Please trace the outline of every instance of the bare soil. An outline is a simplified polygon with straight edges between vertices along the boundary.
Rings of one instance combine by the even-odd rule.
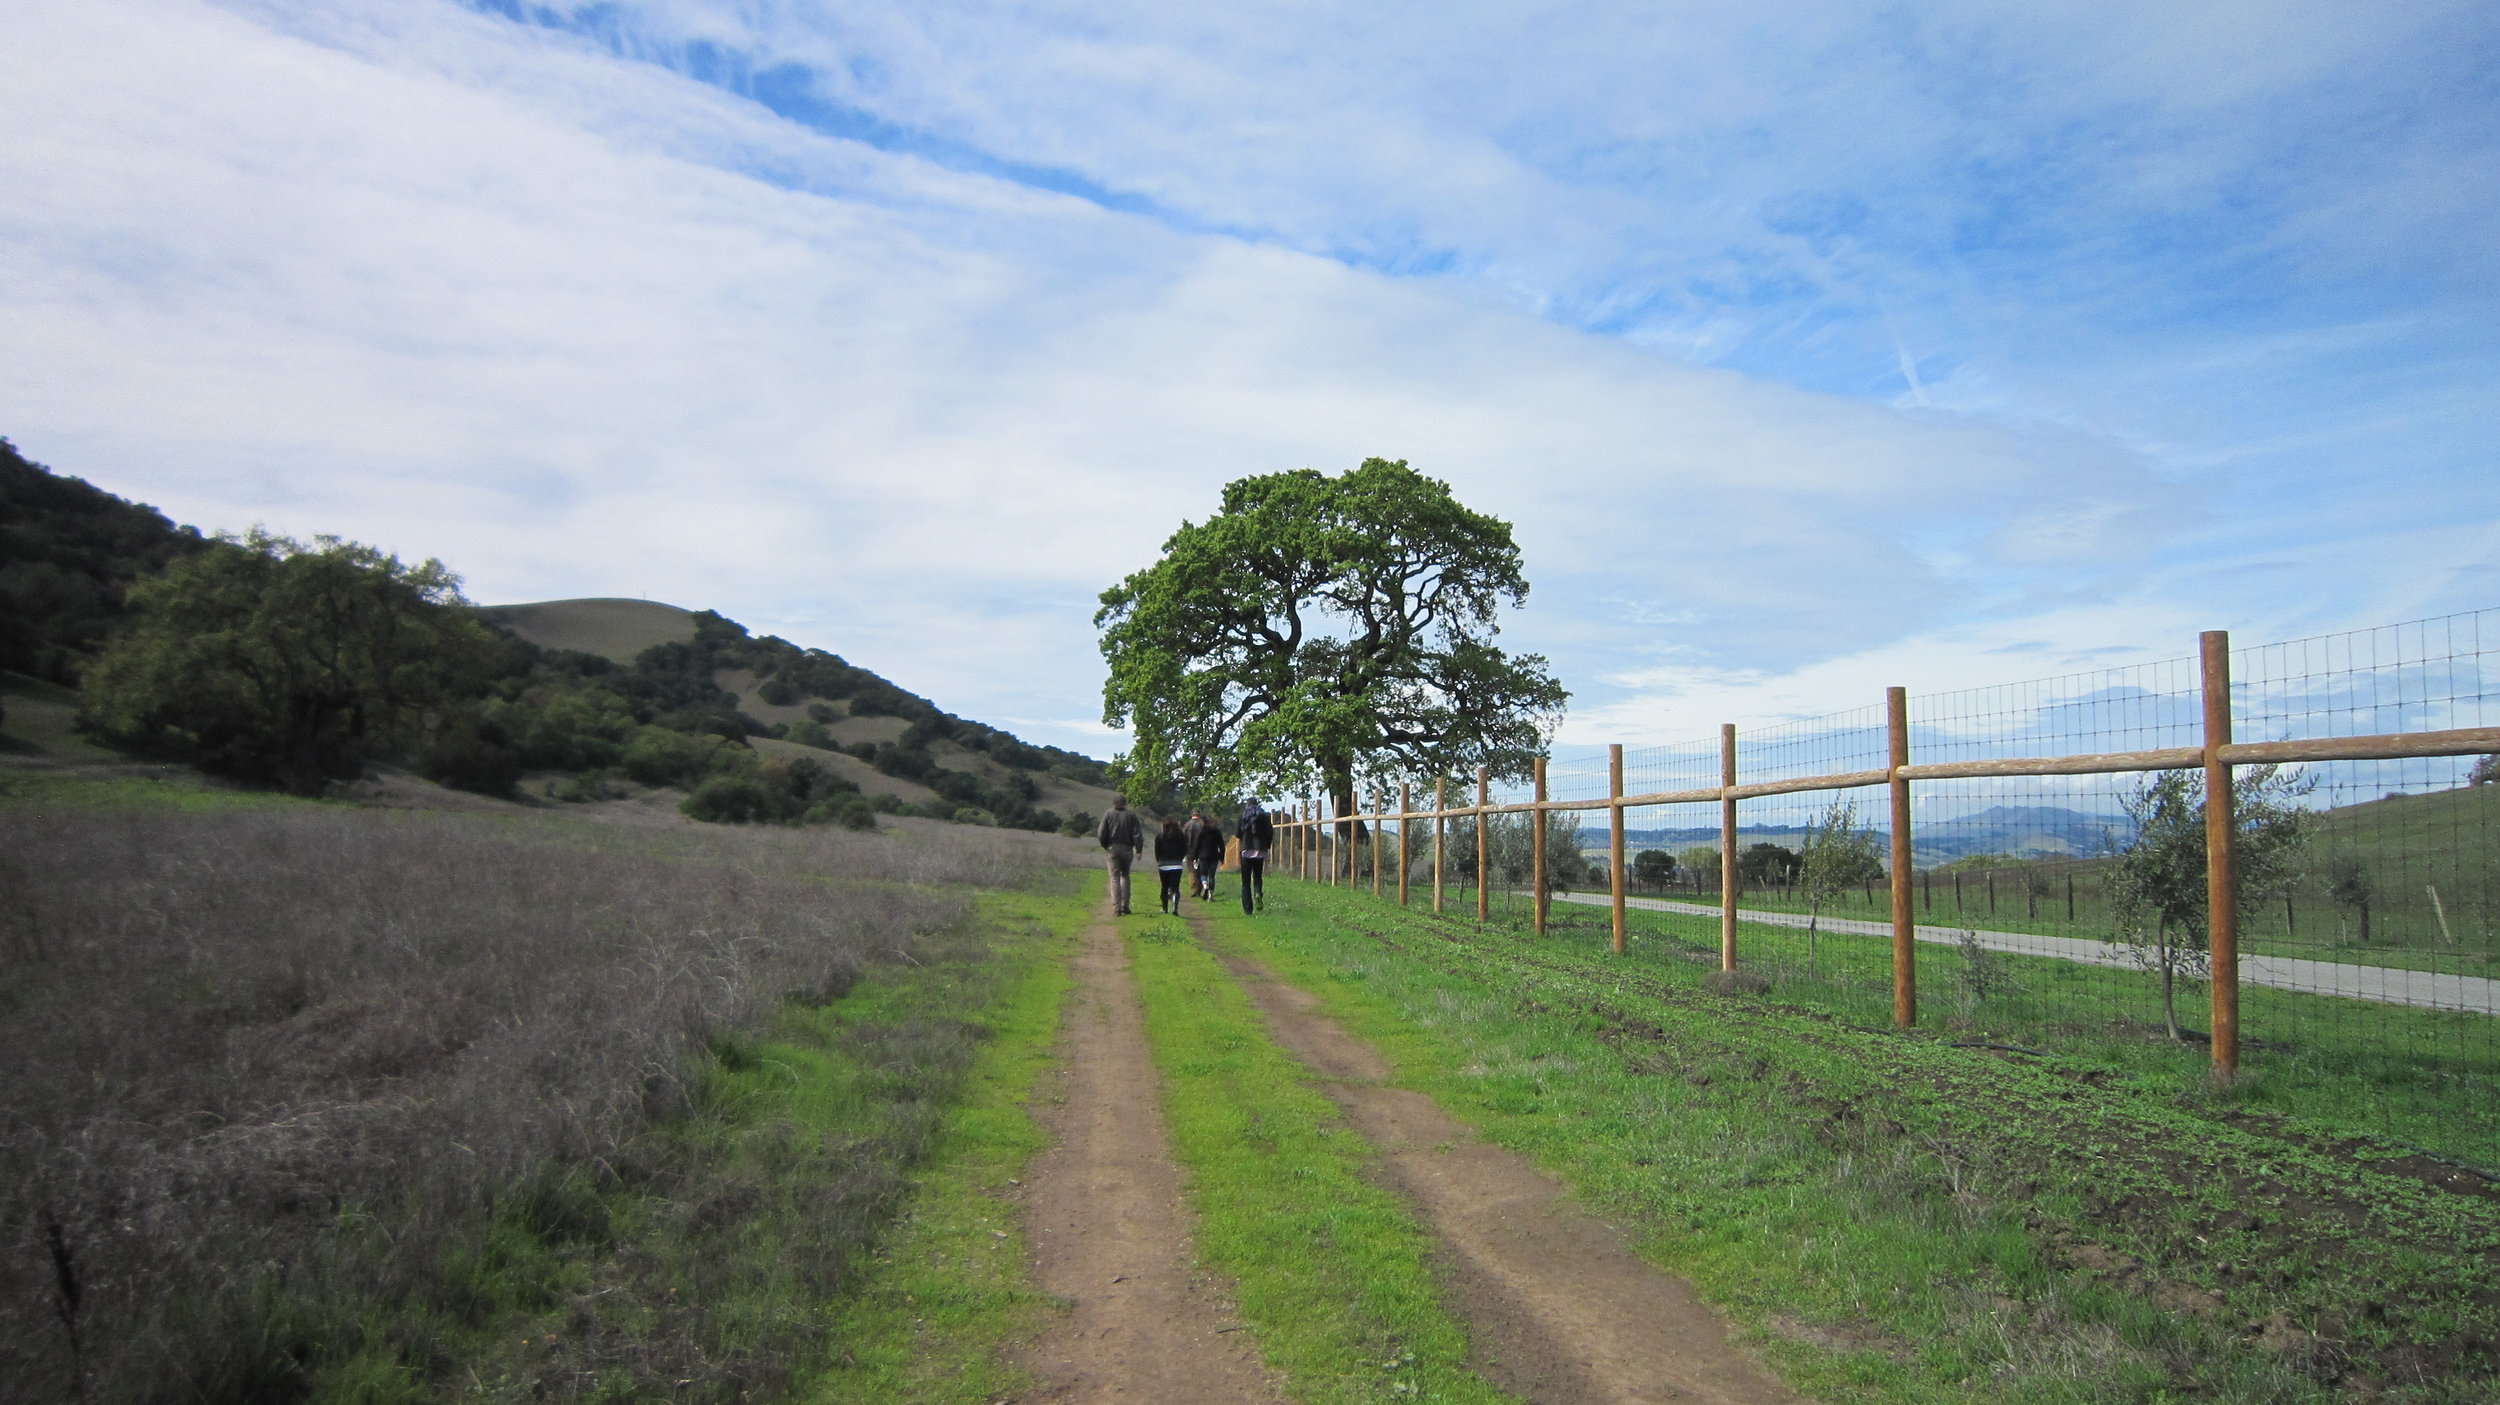
[[[1375,1050],[1320,1013],[1314,996],[1277,980],[1256,962],[1215,952],[1262,1011],[1274,1040],[1319,1075],[1321,1089],[1376,1150],[1381,1180],[1406,1197],[1437,1238],[1454,1309],[1470,1327],[1475,1367],[1498,1385],[1538,1405],[1645,1405],[1649,1402],[1710,1402],[1714,1405],[1793,1405],[1804,1400],[1730,1339],[1726,1325],[1685,1283],[1638,1258],[1615,1231],[1569,1202],[1564,1188],[1517,1154],[1480,1140],[1425,1096],[1386,1085],[1388,1069]],[[1191,914],[1204,945],[1203,918]]]
[[[1282,1398],[1231,1306],[1224,1284],[1192,1269],[1191,1217],[1182,1200],[1134,981],[1108,907],[1073,965],[1076,986],[1059,1044],[1060,1073],[1038,1109],[1054,1145],[1035,1160],[1023,1207],[1037,1282],[1068,1305],[1066,1315],[1020,1353],[1021,1362],[1045,1383],[1033,1400],[1056,1402],[1278,1402]]]

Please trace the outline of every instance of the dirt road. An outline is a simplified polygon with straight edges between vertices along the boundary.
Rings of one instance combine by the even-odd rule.
[[[1026,1229],[1041,1287],[1071,1302],[1071,1311],[1022,1353],[1023,1363],[1046,1383],[1037,1400],[1087,1405],[1093,1402],[1275,1402],[1282,1401],[1220,1286],[1192,1272],[1191,1217],[1181,1198],[1136,990],[1124,949],[1106,909],[1073,966],[1077,983],[1059,1045],[1060,1071],[1037,1110],[1054,1144],[1034,1161],[1025,1198]]]
[[[1562,1187],[1516,1154],[1480,1140],[1422,1095],[1388,1086],[1379,1054],[1320,1013],[1314,997],[1210,945],[1261,1011],[1273,1039],[1306,1066],[1375,1152],[1378,1178],[1401,1195],[1435,1239],[1452,1310],[1468,1325],[1476,1369],[1532,1405],[1803,1405],[1801,1398],[1729,1339],[1724,1323],[1681,1282],[1635,1256],[1612,1229],[1572,1205]],[[1040,1284],[1071,1303],[1070,1313],[1024,1352],[1023,1362],[1046,1382],[1043,1401],[1282,1402],[1283,1396],[1218,1284],[1191,1271],[1190,1216],[1181,1198],[1135,985],[1117,931],[1107,917],[1091,930],[1074,968],[1078,986],[1061,1040],[1060,1102],[1040,1109],[1056,1145],[1035,1161],[1025,1205]],[[1205,915],[1191,912],[1192,934],[1208,945]]]
[[[1321,1088],[1376,1151],[1381,1179],[1402,1194],[1438,1241],[1455,1311],[1469,1327],[1476,1367],[1495,1383],[1537,1405],[1650,1405],[1654,1402],[1705,1402],[1709,1405],[1795,1405],[1803,1400],[1729,1339],[1724,1322],[1683,1283],[1633,1254],[1613,1230],[1571,1204],[1563,1187],[1517,1154],[1479,1139],[1423,1095],[1385,1085],[1388,1069],[1374,1049],[1319,1012],[1317,999],[1249,961],[1215,951],[1265,1016],[1271,1037],[1319,1076]],[[1192,926],[1205,943],[1205,921],[1193,912]]]

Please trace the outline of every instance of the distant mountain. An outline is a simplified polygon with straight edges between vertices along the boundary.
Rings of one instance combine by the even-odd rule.
[[[2123,816],[2102,815],[2049,806],[1997,806],[1955,819],[1916,824],[1911,832],[1916,866],[1925,868],[1976,855],[2016,857],[2090,857],[2124,845],[2133,836],[2130,822]],[[1714,826],[1626,831],[1627,850],[1662,849],[1676,854],[1695,847],[1717,848],[1721,832]],[[1798,849],[1809,832],[1806,826],[1744,824],[1739,828],[1738,849],[1763,841]],[[1603,848],[1609,841],[1604,827],[1584,826],[1581,831],[1583,848]],[[1889,827],[1878,826],[1875,832],[1889,836]]]

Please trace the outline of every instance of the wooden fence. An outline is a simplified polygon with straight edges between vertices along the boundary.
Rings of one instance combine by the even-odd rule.
[[[1622,745],[1609,747],[1609,792],[1604,798],[1550,799],[1543,758],[1534,763],[1532,800],[1493,804],[1488,774],[1478,768],[1473,803],[1451,806],[1446,778],[1433,781],[1430,808],[1416,808],[1411,786],[1401,784],[1392,810],[1385,786],[1373,789],[1371,809],[1327,816],[1318,800],[1298,800],[1279,820],[1287,871],[1313,881],[1353,884],[1361,876],[1354,827],[1370,826],[1372,891],[1383,892],[1379,850],[1383,826],[1396,823],[1396,901],[1408,903],[1410,823],[1431,821],[1432,906],[1444,910],[1446,830],[1451,819],[1474,818],[1476,917],[1488,919],[1488,816],[1514,814],[1538,815],[1531,828],[1534,929],[1542,936],[1549,916],[1545,813],[1605,811],[1608,815],[1613,949],[1620,954],[1626,940],[1626,811],[1633,808],[1716,802],[1720,809],[1720,966],[1732,972],[1737,964],[1739,874],[1736,855],[1738,801],[1766,796],[1884,786],[1889,790],[1893,1010],[1897,1025],[1917,1022],[1911,796],[1916,783],[1957,779],[2080,775],[2202,769],[2206,794],[2205,823],[2213,1066],[2218,1077],[2235,1076],[2239,1065],[2238,877],[2234,861],[2233,776],[2235,766],[2456,756],[2500,752],[2500,726],[2243,744],[2233,740],[2231,654],[2226,631],[2203,633],[2199,653],[2203,740],[2202,745],[2107,753],[1918,764],[1911,756],[1908,693],[1897,686],[1886,691],[1888,763],[1884,768],[1746,783],[1738,775],[1736,726],[1721,727],[1720,783],[1715,787],[1624,794]]]

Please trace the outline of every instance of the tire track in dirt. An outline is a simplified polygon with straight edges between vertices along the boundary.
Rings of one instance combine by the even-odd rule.
[[[1106,909],[1073,964],[1076,990],[1058,1045],[1059,1071],[1035,1110],[1054,1144],[1034,1160],[1024,1198],[1025,1226],[1038,1285],[1070,1304],[1067,1314],[1018,1354],[1044,1385],[1030,1400],[1079,1405],[1113,1401],[1271,1404],[1283,1400],[1219,1283],[1193,1270],[1190,1219],[1158,1099],[1159,1085],[1144,1032],[1142,1007],[1120,936]]]
[[[1563,1187],[1517,1154],[1481,1140],[1423,1095],[1386,1085],[1389,1069],[1375,1050],[1320,1013],[1317,998],[1209,941],[1203,914],[1192,912],[1192,932],[1242,986],[1265,1017],[1271,1038],[1318,1075],[1319,1086],[1375,1150],[1382,1180],[1408,1199],[1438,1241],[1454,1309],[1470,1328],[1475,1368],[1503,1388],[1537,1405],[1652,1405],[1656,1402],[1698,1402],[1704,1405],[1804,1405],[1805,1400],[1729,1339],[1726,1324],[1684,1283],[1633,1254],[1614,1230],[1570,1203]]]

